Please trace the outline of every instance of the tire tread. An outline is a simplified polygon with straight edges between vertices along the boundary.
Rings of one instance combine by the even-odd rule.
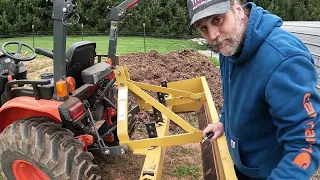
[[[83,151],[84,144],[79,140],[74,138],[74,136],[72,132],[66,129],[61,128],[61,125],[50,121],[45,118],[31,118],[27,119],[24,119],[17,121],[6,127],[0,136],[0,159],[4,151],[15,151],[27,156],[36,162],[41,166],[40,169],[45,169],[45,171],[50,173],[51,176],[58,180],[70,180],[68,179],[79,180],[100,179],[98,166],[91,163],[93,156],[91,153]],[[0,168],[2,169],[2,164],[0,164]]]

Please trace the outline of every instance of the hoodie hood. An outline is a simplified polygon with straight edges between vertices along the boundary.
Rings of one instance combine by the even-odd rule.
[[[245,4],[245,8],[251,9],[250,14],[248,21],[247,29],[243,48],[241,53],[239,57],[238,58],[232,57],[227,58],[233,63],[237,64],[242,63],[244,63],[252,58],[256,53],[261,45],[270,33],[274,27],[281,27],[283,23],[282,19],[279,17],[270,13],[266,10],[262,9],[261,7],[257,7],[255,3],[251,2]]]

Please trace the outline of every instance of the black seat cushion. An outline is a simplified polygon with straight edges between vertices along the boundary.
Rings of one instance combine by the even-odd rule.
[[[82,41],[73,44],[69,47],[66,53],[67,66],[66,67],[66,76],[70,76],[74,78],[76,82],[76,88],[77,88],[83,85],[83,83],[81,75],[81,71],[93,65],[96,54],[96,43],[89,41]]]

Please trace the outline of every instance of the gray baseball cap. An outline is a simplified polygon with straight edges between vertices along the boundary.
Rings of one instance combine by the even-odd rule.
[[[189,18],[191,19],[190,26],[194,24],[197,21],[203,18],[217,14],[222,14],[227,13],[230,9],[230,0],[187,0],[187,6],[189,14]]]

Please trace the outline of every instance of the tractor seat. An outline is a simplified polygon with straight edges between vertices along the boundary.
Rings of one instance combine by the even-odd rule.
[[[96,43],[89,41],[82,41],[73,44],[69,47],[66,53],[66,62],[67,60],[66,69],[66,76],[70,76],[74,78],[76,82],[76,89],[84,84],[82,80],[81,73],[83,70],[94,65],[94,62],[96,54]]]
[[[86,69],[94,64],[94,62],[96,54],[96,43],[89,41],[82,41],[72,44],[68,49],[65,57],[66,59],[66,76],[70,76],[74,78],[76,82],[76,88],[80,87],[84,84],[82,80],[81,73],[84,69]],[[53,59],[53,52],[45,49],[39,48],[35,48],[35,52]]]

